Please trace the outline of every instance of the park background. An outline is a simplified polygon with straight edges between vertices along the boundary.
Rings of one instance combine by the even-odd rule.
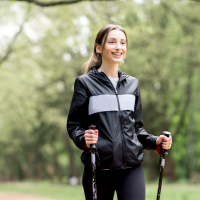
[[[162,199],[191,200],[199,198],[200,174],[200,85],[199,77],[200,73],[200,1],[179,0],[175,1],[145,0],[93,1],[65,1],[62,5],[57,1],[16,1],[0,1],[0,192],[34,193],[54,199],[70,200],[79,200],[84,199],[81,184],[83,166],[80,160],[81,151],[76,147],[68,136],[66,128],[67,117],[73,92],[75,78],[83,73],[82,67],[91,55],[96,34],[101,27],[111,23],[118,24],[125,28],[128,35],[128,52],[124,63],[120,65],[120,70],[139,79],[142,100],[144,128],[150,134],[159,135],[166,130],[172,132],[173,144],[166,161],[162,194]],[[155,199],[156,195],[159,172],[159,155],[154,151],[145,150],[143,165],[146,180],[147,200]],[[74,177],[78,177],[79,186],[72,186]]]

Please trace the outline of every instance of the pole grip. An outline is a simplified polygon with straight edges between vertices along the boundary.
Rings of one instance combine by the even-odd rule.
[[[168,155],[168,151],[167,150],[162,148],[162,155],[167,156]],[[170,137],[171,133],[167,131],[163,131],[163,133],[166,137]]]
[[[87,128],[94,130],[96,129],[96,126],[95,125],[91,125]],[[91,150],[94,149],[96,149],[96,145],[95,144],[91,144],[90,146]]]

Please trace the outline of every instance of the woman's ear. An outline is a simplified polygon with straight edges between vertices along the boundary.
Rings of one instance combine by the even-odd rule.
[[[96,47],[96,53],[100,53],[101,55],[102,51],[101,45],[97,44]]]

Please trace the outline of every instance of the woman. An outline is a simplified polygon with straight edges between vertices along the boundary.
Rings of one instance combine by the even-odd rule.
[[[141,163],[143,160],[143,149],[150,149],[155,150],[160,143],[164,149],[170,149],[172,142],[172,137],[168,138],[162,135],[158,136],[149,135],[143,128],[142,113],[142,107],[138,80],[136,78],[119,71],[119,65],[125,58],[128,47],[128,41],[126,31],[120,26],[111,24],[101,28],[97,35],[95,40],[93,54],[85,66],[86,73],[76,78],[74,92],[68,117],[67,128],[70,138],[74,141],[75,145],[83,151],[81,159],[85,167],[82,181],[84,189],[86,200],[92,200],[92,177],[90,164],[91,164],[89,149],[91,144],[96,144],[98,152],[97,159],[98,159],[96,177],[97,175],[97,200],[112,200],[116,190],[119,200],[145,200],[145,184],[143,171]],[[98,128],[95,130],[88,130],[89,125],[94,125]]]

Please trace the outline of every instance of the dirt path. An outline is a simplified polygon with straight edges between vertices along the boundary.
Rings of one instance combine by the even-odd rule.
[[[53,200],[48,198],[37,196],[38,195],[26,194],[14,193],[6,192],[0,192],[0,200]]]

